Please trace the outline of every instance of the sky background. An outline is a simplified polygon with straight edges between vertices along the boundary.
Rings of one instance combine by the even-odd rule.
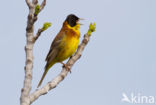
[[[38,20],[35,24],[35,32],[41,27],[44,22],[52,22],[52,26],[47,31],[43,32],[41,36],[37,41],[34,47],[34,63],[32,92],[36,89],[38,83],[44,70],[45,62],[45,58],[49,50],[52,40],[59,31],[67,15],[73,13],[79,17],[86,19],[80,22],[84,24],[81,28],[81,41],[88,28],[90,22],[96,22],[97,26],[96,32],[92,33],[91,39],[84,51],[81,59],[76,62],[72,69],[72,73],[67,76],[64,81],[59,84],[58,87],[49,92],[47,95],[42,96],[31,105],[133,105],[125,102],[121,102],[122,93],[126,93],[129,97],[131,93],[149,96],[154,96],[156,101],[156,46],[156,0],[47,0],[47,4],[43,11],[38,15]],[[20,92],[23,85],[24,76],[25,54],[24,48],[26,41],[25,32],[28,10],[28,8],[24,0],[2,0],[0,8],[0,59],[0,71],[1,69],[0,78],[0,105],[19,105]],[[42,86],[56,76],[61,70],[61,64],[57,64],[51,68],[43,82]],[[144,105],[148,104],[140,104]]]

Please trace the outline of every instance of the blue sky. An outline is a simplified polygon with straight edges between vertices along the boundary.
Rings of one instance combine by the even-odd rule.
[[[72,73],[68,75],[66,79],[58,85],[58,87],[51,91],[46,95],[40,97],[33,105],[130,105],[130,103],[122,102],[121,101],[123,91],[129,96],[131,93],[149,96],[154,96],[156,99],[156,87],[155,83],[156,75],[156,12],[156,0],[84,0],[47,0],[47,4],[44,10],[39,14],[39,18],[35,26],[35,31],[42,26],[43,22],[52,22],[52,26],[45,32],[44,32],[35,45],[34,50],[34,56],[33,83],[32,91],[35,90],[43,72],[45,64],[44,60],[48,52],[51,42],[62,26],[62,24],[68,14],[73,13],[80,17],[86,19],[81,23],[85,24],[81,28],[81,41],[88,28],[90,22],[96,22],[97,26],[96,32],[92,34],[91,39],[84,51],[80,60],[76,63],[72,69]],[[15,105],[19,104],[20,91],[23,85],[24,74],[25,54],[24,50],[25,42],[25,34],[26,20],[28,12],[28,9],[24,0],[8,1],[2,0],[0,8],[1,15],[0,24],[0,35],[1,33],[0,44],[1,51],[0,56],[0,67],[1,71],[0,76],[0,81],[1,85],[0,89],[0,93],[1,100],[0,104],[5,105]],[[43,86],[45,84],[57,75],[61,70],[61,64],[56,64],[48,73],[43,83]]]

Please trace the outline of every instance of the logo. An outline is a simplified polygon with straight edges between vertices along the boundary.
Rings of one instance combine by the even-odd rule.
[[[122,97],[121,102],[125,102],[135,104],[155,104],[155,97],[153,96],[147,96],[143,95],[140,93],[137,94],[131,93],[129,96],[124,93],[122,93]]]

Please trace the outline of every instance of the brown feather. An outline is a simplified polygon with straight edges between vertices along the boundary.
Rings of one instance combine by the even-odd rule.
[[[56,55],[60,48],[59,48],[59,45],[61,42],[64,36],[65,36],[65,32],[63,31],[63,29],[61,29],[61,31],[57,35],[52,43],[48,54],[48,53],[46,58],[45,61],[48,61],[48,59],[52,57],[52,58],[55,58]],[[54,54],[55,51],[55,54]],[[54,55],[53,54],[54,54]],[[55,55],[55,56],[54,55]],[[53,57],[52,56],[53,56]]]

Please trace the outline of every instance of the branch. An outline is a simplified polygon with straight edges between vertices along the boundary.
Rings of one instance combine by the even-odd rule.
[[[25,0],[27,4],[28,7],[31,8],[33,7],[33,5],[30,0]]]
[[[32,0],[32,2],[35,6],[36,4],[37,6],[38,0]]]
[[[37,90],[31,94],[30,95],[30,103],[31,103],[35,101],[37,99],[42,95],[49,93],[47,92],[49,91],[56,87],[60,82],[64,80],[64,79],[67,75],[69,71],[67,70],[63,67],[63,68],[60,74],[57,76],[51,81],[44,86],[40,89]],[[87,33],[90,32],[91,32],[90,34],[86,34],[85,33],[84,38],[78,48],[77,51],[74,56],[70,58],[66,64],[67,66],[68,64],[69,68],[73,68],[72,67],[75,63],[81,56],[84,49],[89,41],[91,34],[91,33],[95,31],[95,23],[93,24],[91,24]]]
[[[43,0],[42,4],[40,5],[38,4],[37,6],[38,0],[33,0],[33,3],[35,7],[34,17],[33,22],[37,21],[37,15],[42,11],[46,4],[46,0]]]
[[[34,41],[36,41],[39,37],[43,31],[42,29],[38,29],[38,31],[36,35],[35,37],[34,35]]]
[[[25,47],[26,57],[25,70],[25,74],[24,85],[21,91],[20,104],[23,105],[29,105],[30,102],[29,97],[28,98],[31,89],[32,77],[33,60],[33,48],[34,44],[32,38],[33,40],[33,30],[34,32],[33,27],[34,27],[32,22],[33,16],[33,12],[34,14],[33,8],[29,8],[29,13],[27,22],[26,35],[26,42],[27,42]]]
[[[29,12],[27,20],[26,33],[26,44],[25,49],[26,55],[25,70],[24,86],[23,87],[21,90],[20,103],[20,105],[30,105],[30,101],[29,97],[31,89],[32,83],[32,77],[33,61],[33,54],[34,38],[34,24],[37,19],[37,15],[34,15],[35,11],[35,7],[37,2],[37,0],[33,0],[33,4],[30,0],[25,0],[29,8]]]
[[[38,29],[38,31],[36,35],[35,37],[34,35],[34,41],[36,41],[40,36],[42,32],[48,29],[51,25],[51,23],[50,22],[46,22],[42,25],[44,26],[40,29]]]
[[[41,5],[40,11],[42,11],[46,4],[46,0],[43,0],[43,1]]]

